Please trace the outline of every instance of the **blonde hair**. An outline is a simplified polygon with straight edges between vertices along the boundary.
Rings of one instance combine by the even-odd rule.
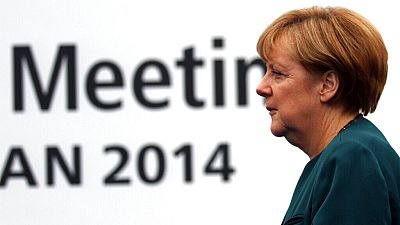
[[[278,40],[283,43],[291,57],[303,65],[308,70],[316,72],[325,72],[329,70],[335,70],[339,75],[339,88],[333,100],[343,104],[347,111],[360,112],[366,115],[375,111],[386,81],[388,67],[387,63],[388,55],[382,37],[374,26],[366,19],[355,12],[345,8],[337,7],[315,7],[289,11],[278,18],[269,25],[260,37],[257,46],[258,53],[263,60],[268,61],[269,52],[276,44]]]

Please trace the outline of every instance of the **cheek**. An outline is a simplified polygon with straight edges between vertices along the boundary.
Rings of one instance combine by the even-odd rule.
[[[281,90],[279,98],[279,109],[285,112],[286,113],[288,113],[296,109],[299,103],[299,100],[302,98],[299,98],[298,93],[297,91],[294,91],[294,89],[283,89],[285,90]]]
[[[300,111],[298,104],[298,102],[294,101],[292,100],[294,99],[289,99],[283,102],[282,101],[282,106],[279,111],[279,115],[282,120],[285,121],[292,120],[290,119],[296,117],[296,115],[298,115]]]
[[[315,97],[310,94],[310,92],[304,91],[288,91],[280,100],[280,116],[282,120],[290,121],[295,120],[301,120],[305,117],[309,117],[310,110],[314,110],[315,106]]]

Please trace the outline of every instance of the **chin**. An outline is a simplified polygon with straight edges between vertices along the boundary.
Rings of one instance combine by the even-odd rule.
[[[272,126],[271,125],[271,129],[270,129],[272,134],[277,137],[281,137],[285,136],[285,129]]]

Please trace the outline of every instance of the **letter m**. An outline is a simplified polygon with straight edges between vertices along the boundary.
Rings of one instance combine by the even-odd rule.
[[[49,110],[50,104],[52,100],[58,78],[60,75],[60,69],[63,62],[65,61],[66,68],[67,84],[66,92],[68,110],[75,110],[77,106],[76,91],[76,67],[75,46],[71,45],[59,46],[55,62],[51,73],[49,82],[46,90],[40,80],[40,76],[36,66],[35,61],[29,46],[15,46],[13,49],[13,55],[14,81],[13,85],[14,91],[14,111],[24,111],[24,87],[23,76],[24,68],[28,69],[36,96],[40,105],[40,110]]]

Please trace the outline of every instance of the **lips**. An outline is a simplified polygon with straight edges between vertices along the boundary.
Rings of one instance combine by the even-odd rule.
[[[276,111],[277,109],[272,107],[266,106],[266,109],[271,112],[272,111]]]
[[[266,106],[266,108],[269,112],[269,113],[271,116],[276,113],[277,109],[272,107]]]

